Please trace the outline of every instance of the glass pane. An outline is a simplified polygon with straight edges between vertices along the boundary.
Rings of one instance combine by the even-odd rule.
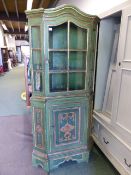
[[[49,48],[52,49],[67,49],[67,23],[64,23],[64,24],[57,26],[49,27]]]
[[[50,92],[54,92],[65,91],[67,90],[67,75],[68,74],[64,73],[59,74],[61,73],[56,73],[54,74],[50,74]]]
[[[32,48],[40,48],[40,27],[38,26],[33,26],[35,27],[31,27],[31,38]]]
[[[85,70],[86,68],[86,52],[70,52],[69,63],[69,68],[70,70],[74,69],[79,70],[80,69],[81,70]]]
[[[69,90],[81,90],[85,89],[85,73],[69,73]]]
[[[32,50],[32,56],[33,68],[36,69],[41,69],[42,67],[42,61],[41,52],[40,51]]]
[[[71,49],[86,49],[87,47],[87,30],[79,27],[72,23],[70,25],[70,44],[69,44]]]
[[[42,91],[42,87],[43,89],[42,84],[42,72],[36,71],[34,71],[34,91]]]
[[[67,69],[67,52],[50,52],[49,55],[49,69],[52,70],[63,70]]]

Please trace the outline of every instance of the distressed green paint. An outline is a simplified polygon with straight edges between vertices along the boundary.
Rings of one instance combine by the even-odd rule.
[[[33,92],[31,100],[33,115],[32,125],[33,139],[33,143],[32,164],[35,166],[41,166],[44,170],[49,171],[57,167],[66,161],[73,160],[79,162],[88,161],[89,155],[89,127],[92,111],[92,97],[95,62],[96,42],[96,36],[97,24],[100,20],[95,16],[87,15],[76,8],[68,5],[64,5],[53,9],[37,9],[26,12],[28,19],[28,23],[30,27],[31,58],[32,70],[32,78]]]
[[[86,138],[87,134],[83,135],[83,133],[87,133],[87,128],[88,126],[86,114],[88,114],[87,106],[88,100],[87,98],[83,97],[76,97],[72,98],[64,98],[64,101],[63,98],[58,99],[48,100],[46,106],[46,112],[49,119],[48,122],[50,122],[46,125],[49,127],[48,130],[50,129],[50,133],[51,138],[48,143],[49,152],[63,151],[66,150],[68,145],[70,149],[76,148],[80,146],[86,146]],[[80,126],[76,126],[77,130],[78,134],[75,135],[77,135],[77,139],[68,140],[68,144],[66,141],[61,141],[61,144],[56,144],[55,135],[55,133],[58,133],[58,129],[57,131],[54,131],[54,127],[58,127],[55,125],[55,121],[56,122],[60,123],[57,120],[57,115],[61,113],[61,114],[65,113],[68,114],[71,112],[71,108],[73,113],[74,112],[76,116],[76,119],[80,122],[75,124]],[[79,139],[78,137],[79,134]],[[76,110],[76,114],[75,112]],[[84,139],[83,137],[84,135]],[[62,116],[63,118],[63,115]],[[60,131],[59,132],[60,134]],[[49,135],[48,136],[49,138]]]

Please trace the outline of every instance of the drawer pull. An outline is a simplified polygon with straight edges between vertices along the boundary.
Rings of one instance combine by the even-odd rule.
[[[131,168],[131,164],[128,164],[126,159],[124,159],[124,161],[127,166],[127,167]]]
[[[106,140],[103,136],[103,140],[105,144],[109,144],[108,140],[107,142]]]
[[[121,66],[121,62],[119,62],[119,66]]]

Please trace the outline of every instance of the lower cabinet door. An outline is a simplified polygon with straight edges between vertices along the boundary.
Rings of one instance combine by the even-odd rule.
[[[32,101],[32,113],[33,111],[32,125],[33,141],[33,147],[38,150],[41,151],[45,150],[45,125],[44,121],[45,111],[43,102],[40,102]]]
[[[69,98],[67,99],[66,98],[62,99],[53,101],[49,100],[47,103],[46,108],[46,115],[48,122],[47,130],[49,131],[49,135],[48,135],[50,138],[48,144],[49,152],[53,152],[67,150],[75,148],[81,148],[81,147],[85,148],[87,144],[87,135],[88,121],[88,112],[87,108],[88,104],[88,100],[85,98],[79,98],[74,99]]]

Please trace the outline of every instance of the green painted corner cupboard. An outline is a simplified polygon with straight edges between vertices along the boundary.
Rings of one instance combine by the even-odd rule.
[[[31,104],[33,113],[32,127],[33,137],[33,146],[32,161],[34,166],[42,166],[44,170],[49,171],[57,167],[62,163],[70,160],[79,162],[88,161],[89,153],[89,143],[90,125],[89,125],[92,112],[94,85],[94,73],[96,53],[97,30],[99,21],[98,17],[85,14],[73,6],[65,5],[56,8],[48,9],[36,9],[26,12],[28,20],[30,39],[32,74],[32,86],[33,91],[31,100]]]

